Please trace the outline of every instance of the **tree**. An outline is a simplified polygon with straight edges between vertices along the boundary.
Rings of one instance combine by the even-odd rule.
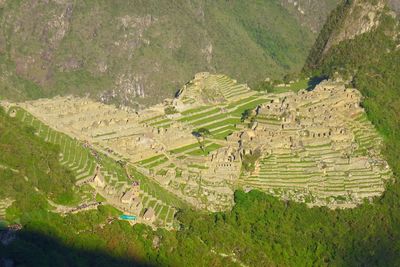
[[[206,137],[210,136],[211,135],[210,131],[206,128],[200,128],[197,130],[192,132],[192,133],[197,139],[200,145],[201,150],[204,152],[205,152],[205,141]]]
[[[283,81],[285,84],[289,84],[290,82],[295,80],[296,79],[298,75],[297,75],[293,73],[291,73],[284,75],[283,80]]]
[[[274,88],[273,84],[271,83],[273,82],[267,81],[262,81],[258,83],[257,83],[254,88],[255,91],[264,92],[273,92]]]
[[[166,115],[173,114],[177,113],[178,112],[176,108],[173,106],[169,106],[165,108],[164,111]]]
[[[253,110],[251,109],[246,109],[242,114],[241,118],[241,122],[243,122],[247,119],[251,117],[253,113]]]
[[[261,156],[261,151],[257,149],[253,153],[244,155],[242,159],[242,165],[245,171],[248,172],[252,172],[255,170],[255,166],[257,161]]]

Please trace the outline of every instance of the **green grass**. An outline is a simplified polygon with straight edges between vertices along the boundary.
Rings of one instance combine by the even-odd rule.
[[[150,200],[147,205],[147,207],[150,207],[154,209],[156,204],[156,200]]]
[[[208,169],[209,168],[203,165],[193,164],[188,164],[190,165],[186,165],[190,168],[204,169]]]
[[[138,164],[145,165],[152,162],[160,160],[160,159],[165,157],[165,155],[161,154],[150,158],[148,158],[144,160],[137,162]]]
[[[158,217],[160,216],[158,216],[161,210],[163,207],[163,205],[158,204],[155,208],[155,213],[157,216]]]
[[[164,157],[165,158],[162,158],[152,163],[145,165],[145,167],[150,169],[160,165],[168,161],[168,158]]]
[[[248,102],[250,102],[258,98],[256,96],[252,96],[250,97],[249,97],[233,102],[226,106],[226,109],[230,110],[231,109],[237,108],[239,106],[244,104]]]
[[[157,115],[159,116],[152,117],[145,120],[140,121],[140,123],[145,123],[159,119],[165,116],[163,115]]]
[[[167,219],[166,217],[166,222],[172,222],[174,219],[174,213],[172,209],[171,208],[168,212]]]
[[[216,130],[214,130],[210,133],[214,136],[221,133],[226,131],[229,130],[233,131],[237,130],[236,128],[230,125],[223,127]]]
[[[162,119],[164,120],[157,121],[153,123],[148,124],[151,126],[156,126],[164,124],[168,122],[172,122],[171,121],[170,119]]]
[[[167,215],[169,208],[166,206],[162,206],[162,208],[160,212],[158,217],[162,220],[164,220],[162,221],[166,220]]]
[[[162,186],[157,183],[136,170],[132,167],[130,167],[129,170],[134,179],[139,181],[140,183],[140,188],[145,192],[149,194],[158,199],[167,205],[173,206],[178,208],[182,208],[187,206],[187,204],[173,194],[164,189]]]
[[[190,116],[184,117],[177,120],[183,122],[188,122],[190,123],[192,121],[203,118],[203,117],[207,117],[211,115],[213,115],[220,112],[220,109],[218,108],[217,108],[204,112],[200,113]]]
[[[276,93],[276,94],[288,92],[292,91],[294,92],[298,92],[299,90],[306,89],[309,87],[309,83],[308,85],[309,80],[307,79],[302,79],[292,84],[288,84],[288,86],[282,87],[274,87],[274,89],[269,93]]]
[[[193,126],[197,127],[201,125],[207,124],[217,120],[219,120],[224,118],[228,115],[223,113],[222,114],[218,114],[213,116],[207,117],[205,118],[192,123]]]
[[[156,172],[158,173],[155,174],[159,175],[164,176],[166,175],[168,171],[164,169],[162,169]]]
[[[193,156],[202,156],[207,155],[211,152],[215,150],[216,150],[222,146],[213,143],[206,146],[204,151],[199,148],[199,149],[192,151],[186,154]]]
[[[201,106],[201,107],[190,109],[182,112],[180,113],[184,116],[189,115],[191,114],[200,112],[210,108],[212,106]]]
[[[259,105],[267,102],[270,100],[264,99],[256,99],[252,101],[243,105],[239,106],[233,111],[232,110],[231,115],[236,116],[241,116],[244,111],[248,109],[253,109],[257,107]]]
[[[97,134],[96,136],[93,137],[102,137],[114,134],[118,133],[114,131],[112,132],[105,133],[101,134]]]
[[[225,139],[225,138],[230,135],[235,131],[233,130],[226,130],[226,131],[213,135],[213,138],[221,140]]]
[[[210,130],[212,133],[212,129],[217,128],[223,126],[227,126],[234,127],[236,125],[241,123],[240,118],[230,118],[228,119],[211,124],[210,124],[203,128],[206,128]]]
[[[200,146],[198,142],[185,146],[175,149],[168,151],[171,153],[175,154],[179,154],[191,149],[198,148]],[[211,141],[206,140],[206,144]]]

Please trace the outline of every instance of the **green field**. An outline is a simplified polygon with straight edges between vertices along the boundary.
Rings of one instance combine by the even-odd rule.
[[[132,167],[133,168],[129,168],[129,170],[134,179],[140,182],[140,186],[143,191],[152,196],[158,199],[167,205],[172,206],[178,208],[182,208],[187,206],[187,204],[173,194],[164,189],[163,187],[141,173],[136,170],[136,169]]]

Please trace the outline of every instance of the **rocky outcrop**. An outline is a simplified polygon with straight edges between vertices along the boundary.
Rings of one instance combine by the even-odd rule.
[[[395,13],[389,7],[386,0],[345,0],[340,3],[336,9],[332,11],[320,33],[314,45],[310,51],[304,69],[307,72],[320,66],[328,53],[332,48],[341,43],[348,40],[352,40],[361,35],[368,33],[377,29],[382,25],[382,18],[389,16],[394,17]],[[385,31],[385,34],[393,37],[391,31]]]
[[[400,1],[396,0],[388,0],[389,4],[390,7],[395,11],[397,15],[400,15]]]
[[[331,47],[336,45],[345,40],[353,39],[357,36],[366,32],[368,32],[376,28],[379,24],[382,13],[385,6],[385,0],[374,1],[374,4],[370,1],[360,0],[354,0],[353,2],[346,11],[346,15],[344,19],[340,28],[331,35],[326,44],[323,54],[325,54]]]
[[[309,28],[315,33],[319,32],[332,9],[336,7],[339,1],[340,0],[281,0],[281,5],[289,11],[293,15],[298,19],[301,24]]]

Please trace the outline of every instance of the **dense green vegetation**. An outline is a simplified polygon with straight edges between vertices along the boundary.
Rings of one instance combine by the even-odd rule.
[[[39,98],[42,94],[40,86],[39,86],[33,82],[23,78],[19,76],[15,73],[15,65],[10,59],[7,55],[1,53],[0,49],[0,73],[2,73],[2,79],[0,85],[0,91],[1,93],[0,98],[22,99],[25,98]]]
[[[30,2],[7,0],[0,3],[0,70],[4,73],[0,88],[0,95],[8,98],[19,99],[55,96],[59,94],[89,95],[114,103],[130,105],[159,103],[167,97],[172,97],[178,88],[192,77],[194,73],[202,71],[225,73],[242,81],[261,80],[267,74],[278,77],[289,71],[300,71],[315,37],[308,27],[302,25],[277,0],[263,1],[255,1],[250,5],[241,1],[228,2],[224,1],[211,2],[205,1],[164,1],[160,2],[116,0],[112,2],[104,1],[68,1]]]
[[[36,205],[46,207],[46,202],[41,194],[58,203],[63,203],[73,201],[74,195],[72,188],[74,181],[72,173],[61,165],[58,160],[59,147],[44,142],[34,134],[35,130],[28,126],[21,126],[16,121],[10,120],[3,110],[0,108],[0,166],[4,166],[0,170],[1,185],[0,190],[0,198],[9,198],[17,200],[12,212],[21,216],[24,210],[28,210]],[[36,192],[35,188],[39,189]]]
[[[164,111],[165,111],[165,114],[174,114],[178,112],[174,106],[170,106],[166,107]]]
[[[243,169],[247,172],[251,172],[255,170],[255,163],[260,157],[261,156],[258,150],[254,152],[256,153],[251,154],[247,154],[243,156],[242,163]]]

